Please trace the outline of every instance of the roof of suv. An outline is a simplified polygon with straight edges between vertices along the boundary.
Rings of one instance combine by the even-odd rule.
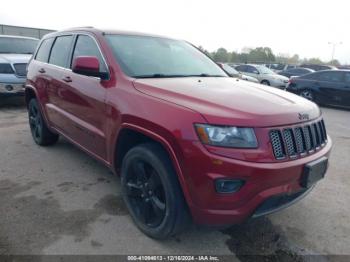
[[[153,34],[144,33],[140,32],[130,31],[119,30],[107,29],[99,29],[92,27],[76,27],[72,28],[69,28],[64,30],[51,33],[45,36],[52,36],[66,32],[80,32],[78,31],[89,32],[99,34],[111,34],[126,35],[143,36],[158,37],[162,38],[173,39],[173,38],[165,36]]]

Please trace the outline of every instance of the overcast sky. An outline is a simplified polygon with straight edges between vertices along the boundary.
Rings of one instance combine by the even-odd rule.
[[[296,53],[303,57],[318,57],[324,60],[331,60],[332,47],[327,42],[343,42],[336,47],[335,58],[344,63],[350,63],[350,35],[349,31],[350,11],[350,2],[346,0],[301,0],[249,0],[197,0],[108,0],[89,1],[65,0],[15,0],[2,0],[0,6],[0,24],[4,24],[54,29],[58,30],[78,26],[89,26],[154,33],[187,40],[196,45],[200,45],[211,51],[223,46],[230,51],[239,51],[244,47],[270,46],[275,54],[282,53],[292,55]]]

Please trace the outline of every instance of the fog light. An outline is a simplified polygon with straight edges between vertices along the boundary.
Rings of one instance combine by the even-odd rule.
[[[11,85],[6,85],[5,88],[7,91],[12,91],[13,90],[13,86]]]
[[[217,192],[220,193],[233,193],[239,191],[240,188],[244,185],[244,181],[242,180],[221,179],[217,179],[215,182],[215,187]]]

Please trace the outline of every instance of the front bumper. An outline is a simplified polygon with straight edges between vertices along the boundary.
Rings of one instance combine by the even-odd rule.
[[[199,142],[189,142],[184,145],[187,153],[183,160],[186,167],[186,181],[189,193],[188,200],[193,219],[196,223],[210,225],[227,225],[240,223],[249,218],[267,214],[288,206],[294,203],[300,199],[312,189],[307,190],[301,186],[301,179],[304,167],[308,163],[316,160],[324,156],[328,157],[332,146],[331,138],[328,138],[328,143],[320,150],[309,156],[290,161],[267,163],[258,163],[239,160],[223,157],[209,153]],[[215,191],[214,181],[219,178],[236,179],[244,180],[245,184],[238,192],[230,194],[220,194]],[[276,201],[276,198],[284,199]]]
[[[0,83],[0,97],[20,96],[22,96],[24,95],[25,85],[24,83]]]

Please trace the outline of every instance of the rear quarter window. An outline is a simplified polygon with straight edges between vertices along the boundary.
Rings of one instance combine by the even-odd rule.
[[[54,38],[50,38],[43,40],[39,48],[35,57],[35,61],[36,60],[43,62],[48,62],[49,57],[52,44],[54,40]]]

